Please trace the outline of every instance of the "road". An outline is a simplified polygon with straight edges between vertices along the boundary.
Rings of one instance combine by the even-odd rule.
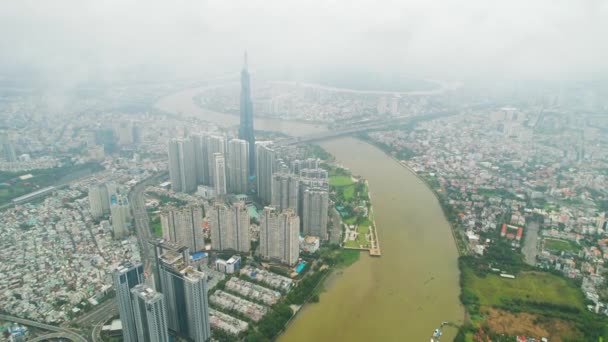
[[[0,315],[0,320],[13,322],[45,330],[51,331],[57,333],[57,337],[68,339],[77,342],[87,342],[87,339],[68,329],[60,327],[20,318],[12,316],[4,315]],[[45,339],[38,339],[39,342]],[[44,338],[50,338],[49,336]]]
[[[161,172],[144,180],[136,185],[129,194],[129,200],[131,207],[135,224],[135,231],[138,239],[142,260],[144,264],[144,267],[149,279],[156,279],[149,276],[154,274],[154,266],[155,264],[153,246],[149,242],[152,238],[152,237],[149,225],[149,218],[145,207],[144,198],[145,189],[151,185],[157,184],[161,179],[167,175],[167,172]]]
[[[99,305],[89,312],[78,318],[73,322],[80,326],[84,326],[86,327],[95,325],[102,321],[104,322],[108,319],[118,314],[118,306],[115,298],[111,298]]]

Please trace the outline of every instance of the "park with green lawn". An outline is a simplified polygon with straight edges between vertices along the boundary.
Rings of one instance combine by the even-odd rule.
[[[367,185],[364,180],[353,177],[350,171],[342,168],[337,167],[329,170],[329,181],[332,192],[334,195],[334,201],[343,221],[347,226],[345,233],[344,247],[348,248],[365,249],[371,248],[373,238],[369,235],[373,230],[373,222],[369,216],[371,212],[371,207]]]

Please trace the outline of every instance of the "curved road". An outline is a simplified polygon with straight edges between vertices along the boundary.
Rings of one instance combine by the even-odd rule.
[[[54,331],[57,337],[69,339],[76,342],[87,342],[87,339],[70,330],[63,328],[30,320],[6,315],[0,315],[0,320],[8,321],[18,323],[25,325],[34,327],[45,330]],[[50,334],[48,335],[39,337],[39,339],[33,339],[37,341],[42,341],[51,337],[49,336],[54,334]]]

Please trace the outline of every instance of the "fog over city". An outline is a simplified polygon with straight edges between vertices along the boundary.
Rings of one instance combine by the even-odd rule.
[[[102,342],[331,342],[338,341],[523,342],[608,341],[608,0],[175,0],[0,0],[0,342],[45,341]]]
[[[370,0],[336,1],[249,0],[227,1],[217,0],[168,2],[164,1],[28,1],[4,1],[0,6],[0,67],[3,73],[23,71],[35,79],[52,80],[53,87],[88,80],[111,80],[129,78],[168,78],[227,73],[241,63],[241,55],[234,52],[248,49],[255,69],[274,71],[340,67],[399,72],[417,76],[453,79],[564,79],[601,78],[608,74],[608,2],[600,0],[569,1],[563,0],[517,1],[376,1]]]

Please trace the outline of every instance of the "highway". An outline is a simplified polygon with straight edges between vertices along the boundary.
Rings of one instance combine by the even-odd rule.
[[[142,260],[144,264],[144,267],[149,279],[154,279],[154,277],[150,277],[153,273],[155,264],[153,246],[151,246],[149,242],[152,238],[152,237],[149,225],[149,218],[146,210],[143,196],[146,188],[159,182],[164,176],[165,178],[168,172],[161,172],[144,180],[136,185],[129,194],[129,200],[131,207],[135,224],[135,230],[139,243]]]
[[[41,323],[34,321],[6,315],[0,315],[0,320],[13,322],[37,328],[54,332],[55,338],[63,338],[71,340],[75,342],[87,342],[87,339],[68,329],[60,327],[47,324]],[[38,341],[42,341],[49,338],[53,338],[49,335],[47,335],[34,340]]]
[[[118,314],[118,306],[115,298],[111,298],[99,305],[89,312],[76,319],[73,323],[75,323],[79,326],[87,327],[96,325],[98,323],[107,321],[110,318]]]

